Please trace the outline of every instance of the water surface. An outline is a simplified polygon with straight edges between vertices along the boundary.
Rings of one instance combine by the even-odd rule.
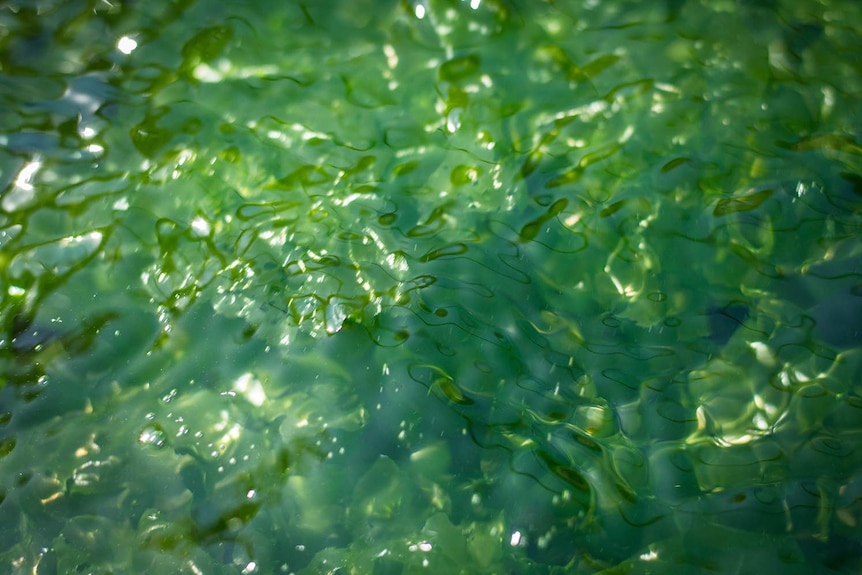
[[[855,2],[358,2],[229,4],[201,1],[85,4],[64,1],[7,3],[0,12],[0,377],[0,562],[12,573],[641,573],[858,573],[862,530],[862,330],[862,148],[859,143],[860,9]]]

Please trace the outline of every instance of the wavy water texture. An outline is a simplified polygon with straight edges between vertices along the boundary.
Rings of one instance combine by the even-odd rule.
[[[0,15],[0,393],[0,561],[12,572],[353,573],[523,573],[856,572],[862,544],[860,417],[862,277],[858,32],[862,17],[855,3],[733,2],[694,3],[446,1],[222,4],[201,2],[7,3]]]

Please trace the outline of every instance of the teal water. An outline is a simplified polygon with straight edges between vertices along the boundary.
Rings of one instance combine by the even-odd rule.
[[[219,3],[214,1],[90,2],[6,1],[0,10],[0,571],[12,573],[362,574],[465,573],[858,573],[862,559],[862,158],[860,123],[862,6],[853,1],[661,2],[392,1]]]

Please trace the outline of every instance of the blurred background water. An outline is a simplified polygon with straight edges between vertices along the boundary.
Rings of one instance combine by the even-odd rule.
[[[859,133],[862,6],[850,0],[804,1],[529,2],[512,0],[300,2],[78,1],[6,1],[0,8],[0,562],[8,573],[684,573],[857,573],[862,555],[862,150]]]

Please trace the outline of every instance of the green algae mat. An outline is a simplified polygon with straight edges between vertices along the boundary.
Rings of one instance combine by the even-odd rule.
[[[0,572],[14,574],[628,574],[859,573],[862,566],[862,4],[852,0],[583,1],[437,0],[297,2],[11,0],[0,5]]]

